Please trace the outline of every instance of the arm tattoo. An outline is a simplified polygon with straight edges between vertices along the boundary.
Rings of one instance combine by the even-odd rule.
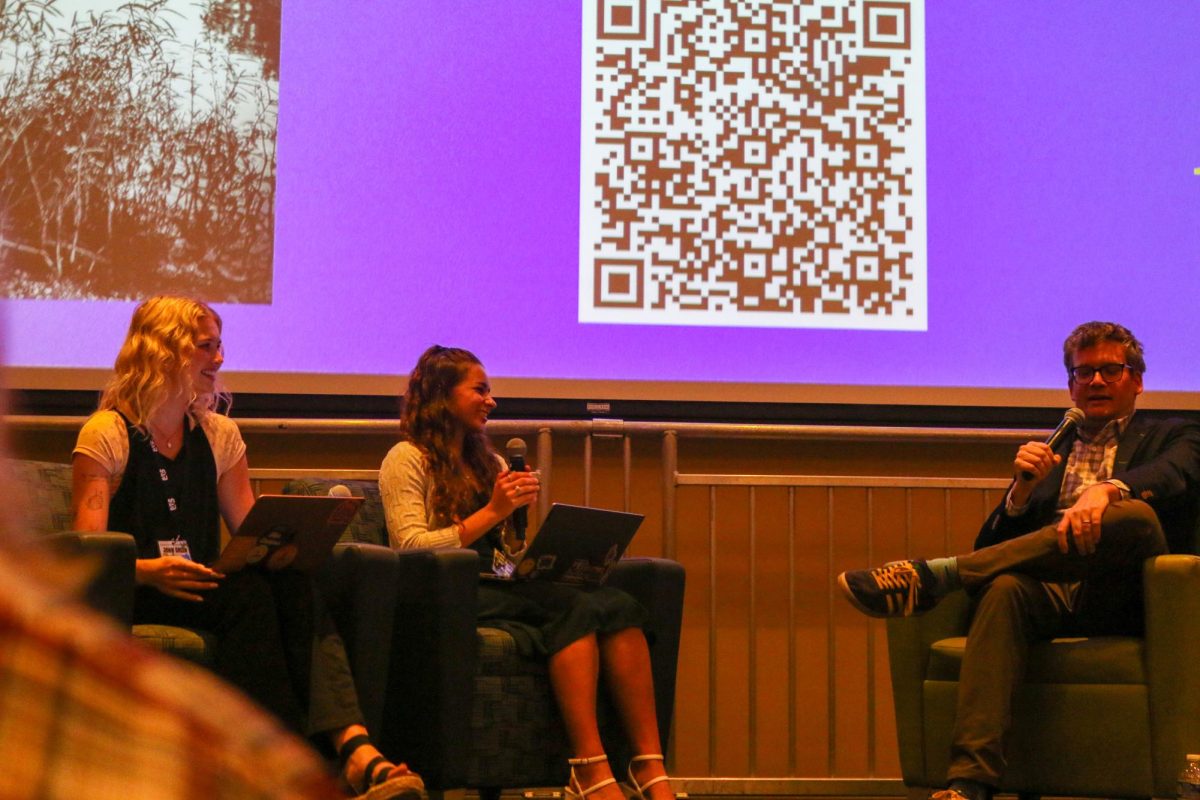
[[[102,489],[90,493],[85,500],[86,507],[90,510],[100,510],[103,508],[104,500],[104,496],[103,492],[107,489]]]

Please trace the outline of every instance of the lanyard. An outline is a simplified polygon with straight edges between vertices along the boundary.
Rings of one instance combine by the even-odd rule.
[[[179,509],[179,503],[176,497],[177,489],[180,483],[172,480],[168,467],[170,463],[160,452],[152,436],[147,437],[158,467],[159,482],[168,510],[173,529],[176,533],[176,539],[180,538]],[[187,433],[185,425],[184,437],[180,450],[181,455],[184,451]],[[186,483],[186,462],[183,462],[183,479]]]

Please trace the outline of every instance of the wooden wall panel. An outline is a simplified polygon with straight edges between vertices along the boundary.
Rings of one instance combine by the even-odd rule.
[[[791,671],[789,657],[789,639],[793,623],[789,598],[794,575],[789,555],[789,491],[782,487],[754,488],[754,517],[755,555],[752,565],[754,580],[753,658],[755,681],[751,684],[753,721],[750,734],[753,750],[748,775],[785,775],[790,773],[789,710]]]
[[[866,665],[868,657],[868,635],[870,620],[839,598],[832,606],[834,631],[831,659],[833,679],[831,687],[833,707],[833,752],[830,771],[831,777],[868,775],[866,723],[867,717]],[[824,579],[832,593],[834,577],[842,571],[869,564],[868,521],[865,488],[840,488],[833,491],[833,568]]]
[[[748,699],[749,683],[748,617],[749,613],[749,541],[748,490],[740,487],[719,487],[715,493],[716,548],[713,561],[715,565],[715,673],[711,677],[710,691],[715,699],[720,723],[711,734],[714,740],[713,769],[717,775],[749,775],[750,740]]]
[[[710,585],[712,562],[709,545],[710,527],[708,512],[710,491],[705,488],[684,488],[679,491],[676,515],[677,528],[680,532],[677,543],[677,558],[687,572],[677,683],[674,732],[672,745],[677,773],[693,775],[715,775],[710,758],[710,715],[714,710],[710,704],[711,605],[713,600]]]
[[[796,488],[795,510],[796,532],[794,570],[796,580],[795,615],[797,621],[796,638],[796,660],[794,670],[797,730],[794,757],[796,774],[828,776],[831,747],[829,718],[831,706],[829,688],[831,678],[830,645],[832,598],[829,582],[831,546],[831,491],[823,488]]]

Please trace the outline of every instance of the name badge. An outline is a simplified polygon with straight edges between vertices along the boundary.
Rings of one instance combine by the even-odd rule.
[[[506,578],[511,577],[515,563],[506,556],[502,549],[497,548],[493,550],[493,563],[492,570],[495,575]]]
[[[178,556],[190,561],[193,560],[190,551],[187,541],[181,538],[170,540],[160,540],[157,542],[160,555],[164,557],[171,556]]]

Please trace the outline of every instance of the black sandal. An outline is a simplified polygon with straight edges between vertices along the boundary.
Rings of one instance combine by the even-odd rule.
[[[342,780],[345,786],[354,796],[363,800],[428,800],[422,779],[415,772],[390,778],[388,774],[394,765],[382,755],[378,755],[369,762],[365,768],[359,786],[351,785],[346,776],[346,768],[351,757],[361,746],[373,744],[367,734],[359,734],[345,741],[338,750]]]

